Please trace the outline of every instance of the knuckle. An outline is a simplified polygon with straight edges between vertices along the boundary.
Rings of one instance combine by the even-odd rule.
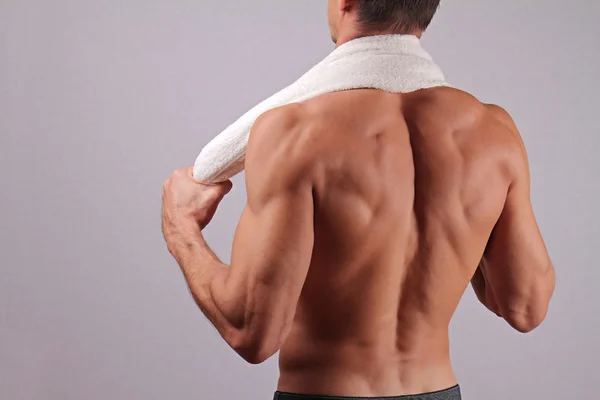
[[[227,187],[226,187],[222,185],[215,187],[215,188],[213,192],[214,195],[219,197],[224,196],[227,192]]]

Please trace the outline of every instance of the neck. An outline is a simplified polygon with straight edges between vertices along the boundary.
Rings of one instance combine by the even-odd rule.
[[[387,35],[398,34],[391,31],[381,31],[365,32],[361,32],[357,30],[347,30],[339,33],[336,43],[336,48],[346,43],[359,38],[371,36]],[[415,36],[420,39],[422,35],[423,31],[413,31],[415,32],[406,33],[404,34]]]

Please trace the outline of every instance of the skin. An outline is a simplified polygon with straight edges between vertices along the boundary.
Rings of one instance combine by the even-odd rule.
[[[435,88],[407,94],[392,94],[374,90],[357,90],[328,94],[300,104],[294,104],[267,112],[253,126],[246,161],[247,203],[235,234],[231,265],[224,265],[206,244],[201,232],[209,223],[232,184],[206,185],[193,181],[191,168],[176,171],[163,187],[163,231],[169,250],[179,263],[196,303],[230,346],[247,362],[258,365],[280,351],[279,391],[307,394],[367,397],[419,394],[449,388],[457,383],[449,357],[448,325],[470,282],[481,303],[519,332],[530,332],[544,321],[554,288],[555,274],[531,207],[529,168],[523,141],[510,116],[500,107],[483,104],[467,93],[452,88]],[[352,1],[329,1],[330,23],[337,45],[359,35]]]

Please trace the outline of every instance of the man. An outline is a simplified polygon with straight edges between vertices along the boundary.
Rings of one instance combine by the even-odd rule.
[[[201,234],[232,184],[204,185],[193,181],[191,168],[178,171],[165,183],[163,201],[163,230],[170,250],[180,264],[196,302],[231,347],[249,363],[258,364],[280,351],[280,377],[276,399],[307,399],[414,395],[417,400],[461,398],[449,356],[448,325],[470,281],[480,301],[519,332],[530,332],[544,320],[554,288],[554,272],[531,207],[528,161],[520,135],[509,115],[500,107],[483,104],[465,92],[450,88],[434,88],[406,94],[393,94],[375,90],[356,90],[327,94],[301,104],[290,105],[265,113],[253,127],[246,162],[248,201],[236,233],[230,267],[223,264],[207,246]],[[338,46],[357,37],[376,34],[423,34],[439,6],[439,0],[330,0],[329,14],[332,36]]]

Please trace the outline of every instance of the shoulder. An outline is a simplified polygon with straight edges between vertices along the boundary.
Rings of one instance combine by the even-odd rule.
[[[523,182],[529,182],[529,161],[527,152],[524,141],[515,122],[509,112],[502,107],[494,104],[484,104],[487,115],[487,126],[499,132],[502,138],[503,146],[503,156],[504,164],[513,184]]]
[[[486,111],[490,118],[501,124],[510,131],[511,134],[519,139],[520,139],[520,135],[517,127],[512,117],[507,110],[500,106],[495,104],[484,104]]]
[[[481,102],[475,97],[467,92],[455,88],[447,87],[439,87],[415,92],[405,97],[409,100],[404,103],[403,108],[406,114],[410,115],[418,120],[427,124],[437,131],[471,131],[479,126],[486,109]]]
[[[474,96],[461,90],[450,88],[445,88],[435,93],[435,99],[430,100],[435,108],[434,117],[443,124],[450,123],[455,130],[469,132],[468,138],[478,138],[488,156],[493,157],[505,172],[508,179],[513,180],[520,179],[529,173],[527,153],[524,142],[515,122],[509,112],[504,108],[498,105],[484,103]]]
[[[283,130],[288,131],[295,128],[306,119],[306,110],[302,103],[294,103],[267,111],[260,116],[253,125],[251,133],[251,140],[266,139],[269,132]]]
[[[296,103],[270,110],[259,117],[251,130],[246,159],[246,172],[249,182],[258,179],[266,179],[273,183],[279,182],[287,186],[311,182],[315,146],[314,123],[305,106],[300,103]]]
[[[513,150],[520,156],[527,156],[523,139],[515,122],[507,110],[498,105],[492,104],[484,104],[486,111],[486,121],[489,126],[490,124],[491,129],[496,129],[502,131],[506,139],[507,146]]]

